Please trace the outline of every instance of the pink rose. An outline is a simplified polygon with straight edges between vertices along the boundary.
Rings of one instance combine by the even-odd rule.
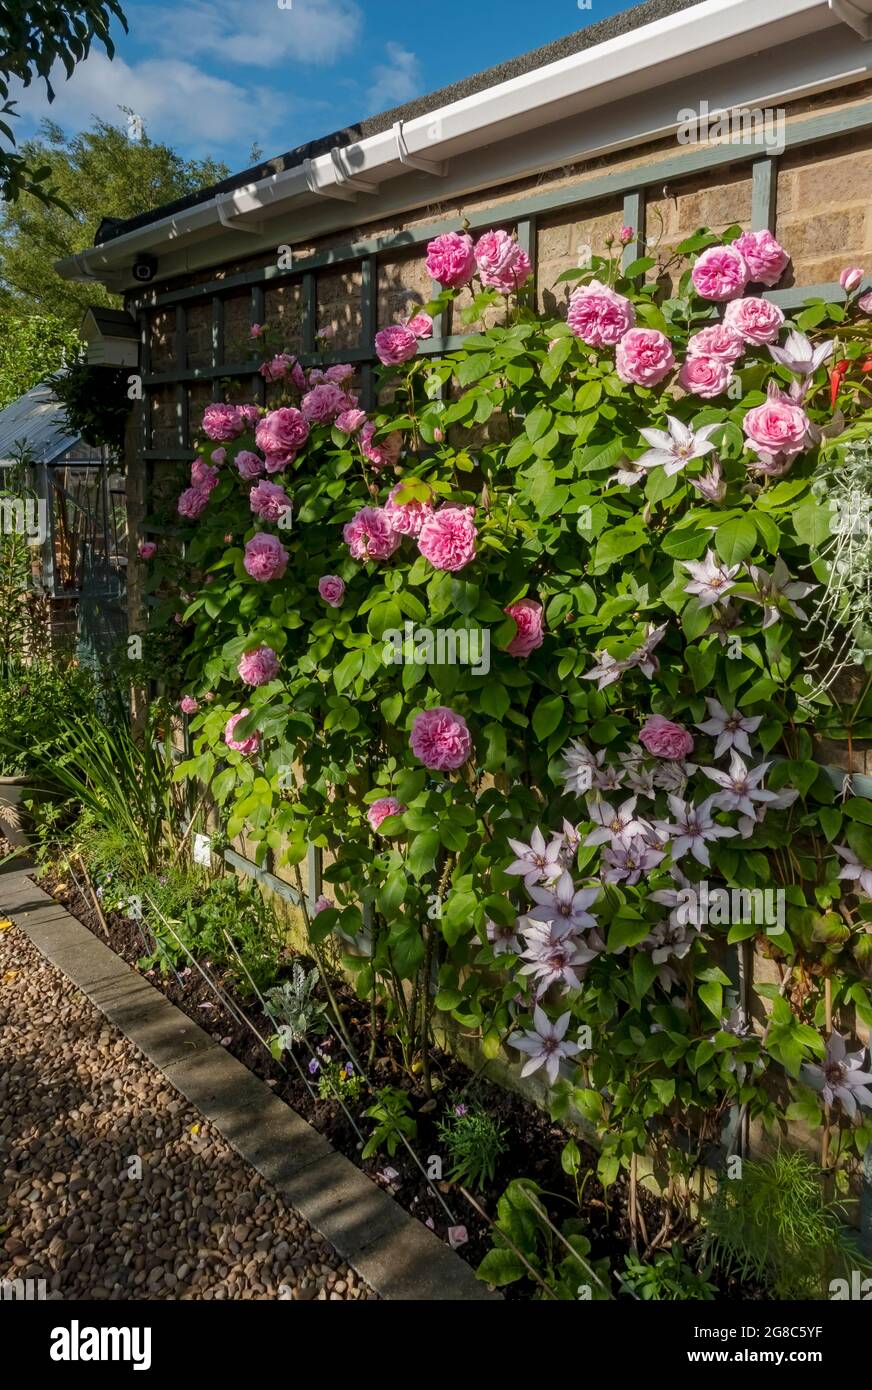
[[[282,407],[266,415],[257,426],[256,435],[256,443],[266,456],[268,471],[278,471],[269,465],[291,460],[308,439],[310,425],[300,410],[292,407]]]
[[[283,577],[288,563],[289,554],[278,538],[267,532],[259,532],[245,544],[244,568],[253,579],[262,583]]]
[[[210,458],[213,464],[218,465],[223,464],[227,456],[227,450],[223,446],[210,452]],[[240,416],[244,408],[240,407]]]
[[[714,397],[726,390],[733,376],[732,368],[728,363],[713,357],[694,355],[687,358],[681,367],[678,376],[678,382],[686,391],[707,399]]]
[[[265,521],[276,522],[282,520],[291,504],[287,492],[280,486],[265,480],[256,484],[250,491],[250,510]]]
[[[419,713],[414,720],[409,742],[414,756],[429,769],[444,771],[458,768],[469,758],[472,748],[472,740],[466,723],[462,716],[447,707],[436,707]]]
[[[312,909],[312,915],[315,916],[326,910],[331,910],[334,906],[333,901],[323,894],[314,903]]]
[[[263,334],[265,326],[255,323],[250,326],[249,334],[252,339],[259,339]]]
[[[179,703],[179,707],[182,713],[186,715],[191,715],[197,713],[200,707],[198,701],[192,697],[186,695],[181,698]]]
[[[439,236],[429,243],[427,248],[426,267],[428,274],[441,285],[453,288],[463,285],[469,282],[476,269],[476,262],[472,239],[467,233],[450,232]]]
[[[849,267],[842,270],[839,277],[839,283],[841,287],[846,293],[850,293],[859,286],[864,277],[864,272],[862,268],[856,267]]]
[[[288,375],[296,360],[293,356],[286,353],[279,353],[269,361],[265,361],[259,369],[261,376],[268,382],[272,383],[282,380]]]
[[[360,431],[358,442],[363,456],[377,469],[395,466],[399,459],[402,446],[402,434],[396,430],[374,443],[373,438],[376,432],[376,424],[368,421]]]
[[[407,808],[394,797],[389,796],[372,803],[367,811],[367,818],[371,827],[374,832],[378,831],[380,825],[389,816],[402,814]]]
[[[280,669],[280,664],[275,652],[269,646],[261,646],[255,650],[245,653],[238,664],[238,672],[241,679],[247,684],[255,687],[264,685],[275,679]]]
[[[740,334],[723,323],[717,323],[700,330],[688,340],[687,349],[688,356],[702,356],[716,359],[728,363],[734,363],[745,351],[744,343]]]
[[[443,507],[424,520],[418,536],[418,545],[420,552],[436,569],[452,572],[462,569],[475,557],[477,533],[473,519],[474,508]]]
[[[614,346],[635,323],[635,309],[631,302],[597,280],[592,280],[588,285],[578,288],[570,298],[566,321],[574,334],[590,346]]]
[[[338,576],[327,575],[322,577],[317,584],[320,597],[331,607],[338,608],[342,606],[346,587],[344,581]]]
[[[634,240],[634,228],[627,226],[621,226],[618,236],[618,239],[622,245],[627,245]]]
[[[326,323],[318,328],[316,336],[325,342],[331,340],[335,337],[337,329],[335,325],[331,323]]]
[[[433,515],[432,507],[429,501],[423,502],[414,499],[400,504],[396,499],[404,484],[399,482],[392,490],[388,497],[385,506],[389,522],[393,529],[401,535],[418,536],[424,521]]]
[[[327,381],[312,388],[301,400],[301,409],[309,423],[325,423],[333,419],[347,408],[348,402],[344,392],[336,384]]]
[[[236,455],[235,463],[240,475],[245,481],[251,481],[259,478],[264,469],[264,463],[258,455],[251,451],[242,450]]]
[[[482,284],[507,294],[519,289],[530,276],[532,268],[528,256],[514,239],[504,230],[485,232],[475,244],[474,254]]]
[[[249,714],[250,710],[246,708],[228,719],[224,732],[224,739],[227,747],[245,755],[254,754],[259,748],[259,735],[256,731],[246,739],[242,741],[235,740],[233,736],[235,726]]]
[[[727,305],[724,315],[724,324],[738,333],[745,342],[760,345],[772,342],[776,339],[784,321],[784,312],[777,306],[762,298],[748,297],[735,300]]]
[[[365,561],[386,559],[391,556],[400,544],[400,537],[391,526],[385,510],[381,508],[363,507],[343,529],[343,536],[354,558]]]
[[[327,368],[324,374],[324,382],[340,385],[344,384],[354,376],[355,367],[350,364],[337,363]]]
[[[649,753],[657,757],[673,760],[679,760],[686,757],[693,751],[694,743],[693,738],[686,728],[669,720],[657,713],[649,717],[639,733],[639,740]]]
[[[668,374],[675,361],[671,344],[668,338],[657,329],[632,328],[621,338],[616,350],[616,372],[624,382],[649,387],[658,383]]]
[[[692,284],[703,298],[716,301],[730,300],[742,293],[749,279],[748,267],[741,253],[731,245],[713,246],[702,252],[695,264],[691,273]]]
[[[336,428],[341,432],[348,435],[356,434],[367,421],[366,411],[354,409],[344,411],[338,415],[335,421]]]
[[[140,541],[137,547],[137,551],[139,558],[145,561],[150,560],[157,552],[158,547],[156,543],[147,541]]]
[[[857,306],[864,314],[872,314],[872,292],[868,292],[857,300]]]
[[[262,413],[261,408],[253,404],[245,404],[238,407],[239,416],[243,423],[246,429],[253,429],[259,421]],[[214,452],[212,456],[213,461],[218,461]]]
[[[217,403],[208,406],[203,414],[202,429],[209,439],[216,441],[228,441],[233,439],[243,432],[245,426],[245,422],[237,406]]]
[[[745,261],[751,282],[761,283],[771,288],[779,281],[789,261],[789,256],[769,230],[758,231],[749,231],[742,234],[733,244]]]
[[[179,497],[177,507],[179,515],[191,519],[197,519],[202,513],[208,502],[209,494],[206,490],[196,487],[192,487],[185,490]]]
[[[420,340],[431,338],[433,333],[433,320],[431,316],[422,312],[411,318],[406,325],[416,338]]]
[[[407,325],[392,325],[376,333],[375,341],[376,354],[383,365],[397,365],[407,362],[416,355],[418,341],[416,336]]]
[[[800,452],[805,447],[809,426],[809,420],[804,410],[782,394],[770,395],[765,403],[748,411],[743,419],[743,429],[751,448],[763,456],[784,455],[790,457]]]
[[[207,465],[202,458],[197,458],[191,465],[191,480],[192,486],[199,488],[209,494],[217,485],[220,477],[218,468]]]
[[[513,618],[518,630],[506,649],[509,655],[524,658],[543,645],[543,608],[541,604],[528,598],[524,598],[508,606],[504,612]]]

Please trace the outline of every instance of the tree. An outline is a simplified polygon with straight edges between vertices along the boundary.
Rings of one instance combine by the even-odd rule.
[[[117,18],[127,33],[127,22],[118,0],[83,0],[74,4],[48,0],[0,0],[0,99],[3,103],[0,113],[3,117],[16,117],[16,102],[9,100],[9,80],[16,77],[26,88],[35,77],[44,80],[49,101],[55,98],[50,76],[54,64],[60,62],[70,77],[78,63],[88,57],[93,40],[100,41],[111,60],[115,50],[109,31],[112,18]],[[54,201],[56,194],[48,186],[50,167],[32,161],[26,151],[0,150],[0,194],[8,202],[15,202],[24,191],[44,202]],[[0,119],[0,133],[13,147],[16,143],[12,127],[6,119]]]
[[[54,315],[32,315],[25,318],[15,314],[1,314],[0,319],[0,409],[4,408],[50,374],[62,368],[66,362],[74,360],[79,350],[79,340],[74,330]]]

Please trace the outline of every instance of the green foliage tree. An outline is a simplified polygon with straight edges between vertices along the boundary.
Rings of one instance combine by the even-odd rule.
[[[79,341],[75,331],[54,314],[23,316],[14,313],[0,314],[0,410],[16,399],[72,359],[79,349]]]

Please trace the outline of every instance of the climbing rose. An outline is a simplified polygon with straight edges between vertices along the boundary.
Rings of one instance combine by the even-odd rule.
[[[196,519],[201,515],[208,502],[209,494],[204,488],[192,487],[183,491],[178,500],[178,512],[181,516],[191,519]]]
[[[281,486],[265,480],[256,484],[250,491],[250,510],[265,521],[276,522],[282,519],[291,503],[288,495]]]
[[[619,377],[628,384],[637,384],[648,387],[655,385],[663,379],[674,365],[674,354],[668,338],[657,329],[632,328],[621,338],[616,351],[616,370]]]
[[[721,301],[733,299],[742,293],[749,278],[748,266],[740,252],[729,246],[711,246],[701,254],[691,272],[691,279],[698,293],[704,298],[715,301]]]
[[[764,455],[793,455],[801,451],[805,444],[810,423],[803,409],[784,396],[770,396],[765,403],[748,411],[743,421],[743,430],[752,448]]]
[[[858,267],[847,267],[840,272],[839,281],[840,286],[846,293],[850,293],[859,286],[862,281],[864,274],[863,268]]]
[[[414,536],[418,536],[424,521],[434,514],[429,501],[423,502],[414,499],[404,503],[397,502],[396,497],[403,487],[404,483],[399,483],[392,490],[388,497],[385,506],[389,522],[393,529],[400,534]]]
[[[503,611],[515,620],[517,631],[506,649],[509,655],[524,658],[543,645],[543,609],[541,604],[529,598],[524,598],[508,606]]]
[[[261,417],[261,408],[253,404],[244,404],[238,407],[239,416],[246,428],[255,428]],[[218,461],[215,454],[212,454],[213,460]],[[226,453],[223,449],[221,452]]]
[[[217,486],[219,479],[219,468],[208,466],[202,458],[197,458],[191,465],[191,480],[192,486],[199,488],[208,494]]]
[[[468,234],[451,232],[439,236],[429,243],[427,249],[426,266],[429,276],[444,286],[454,288],[469,282],[476,269],[476,262],[472,239]]]
[[[223,446],[217,449],[212,451],[210,455],[213,464],[218,465],[223,464],[227,455],[227,451]]]
[[[475,245],[475,258],[482,284],[508,294],[521,287],[530,276],[532,268],[528,255],[504,229],[483,234]]]
[[[242,450],[237,454],[235,462],[240,475],[244,480],[251,481],[258,478],[263,472],[264,464],[258,455],[251,451]]]
[[[327,381],[316,386],[303,397],[301,403],[302,413],[310,423],[324,423],[333,419],[348,408],[348,398],[338,385]]]
[[[634,229],[631,227],[626,225],[621,227],[618,235],[618,239],[622,245],[627,245],[633,240],[634,234]]]
[[[286,462],[292,459],[296,453],[305,443],[309,434],[309,424],[301,411],[293,407],[283,407],[268,413],[257,426],[256,435],[256,443],[266,456],[268,471],[275,471],[275,466],[270,470],[270,463]]]
[[[409,742],[413,753],[426,767],[435,770],[452,770],[460,767],[469,757],[472,747],[472,740],[466,723],[462,716],[445,706],[421,712],[414,720]]]
[[[203,416],[202,429],[209,439],[216,441],[227,441],[236,438],[245,429],[245,420],[237,406],[218,403],[207,406]]]
[[[355,368],[350,364],[337,363],[327,368],[324,373],[324,382],[341,385],[353,378]]]
[[[733,301],[727,305],[724,315],[724,325],[740,334],[745,342],[760,345],[770,343],[776,339],[784,321],[784,313],[779,307],[762,298],[748,297]]]
[[[371,827],[374,832],[378,830],[381,823],[389,816],[402,814],[407,808],[394,797],[388,796],[375,802],[368,808],[367,818]]]
[[[685,390],[704,398],[711,398],[720,394],[726,389],[732,378],[732,370],[730,365],[717,358],[695,355],[687,358],[680,368],[678,382]]]
[[[272,383],[284,379],[289,373],[295,363],[296,359],[287,353],[280,353],[270,360],[263,363],[259,370],[262,377],[268,382]]]
[[[151,559],[157,552],[157,543],[145,541],[140,541],[137,547],[137,551],[139,558],[146,561]]]
[[[733,364],[745,351],[743,339],[737,331],[720,322],[703,328],[689,338],[687,345],[688,356],[702,356],[716,359]]]
[[[451,572],[460,570],[474,558],[477,533],[473,520],[474,508],[444,507],[425,519],[418,536],[418,545],[421,553],[435,568]]]
[[[185,695],[180,699],[179,707],[182,713],[189,715],[196,713],[199,709],[199,702],[192,697]]]
[[[391,527],[386,511],[381,508],[364,507],[343,527],[343,536],[353,557],[360,560],[379,560],[389,558],[400,544],[400,537]]]
[[[398,431],[394,431],[373,443],[373,437],[376,432],[376,425],[368,420],[360,431],[358,442],[363,456],[377,469],[395,465],[399,460],[402,444],[402,434]]]
[[[732,244],[742,256],[748,269],[750,281],[763,284],[770,288],[777,284],[789,261],[789,256],[769,230],[746,231]]]
[[[597,280],[592,280],[589,284],[576,290],[570,298],[566,321],[574,334],[590,346],[614,346],[635,323],[635,309],[630,301]]]
[[[249,714],[250,710],[246,708],[228,719],[224,732],[225,742],[229,748],[245,755],[255,753],[259,745],[259,735],[256,731],[246,739],[242,741],[235,740],[233,736],[235,726]]]
[[[421,312],[410,319],[406,325],[411,332],[419,339],[428,339],[432,337],[433,329],[433,320],[431,316],[425,313]]]
[[[336,608],[341,607],[344,597],[346,584],[340,577],[328,575],[321,578],[318,584],[319,596],[330,606]]]
[[[332,909],[334,905],[333,901],[323,894],[315,902],[312,909],[312,915],[314,916],[326,910]]]
[[[342,411],[335,420],[336,428],[341,432],[349,435],[357,433],[367,421],[367,415],[365,411],[356,409]]]
[[[392,325],[376,333],[375,341],[376,354],[383,365],[398,365],[412,359],[417,353],[418,339],[413,331],[406,325]]]
[[[280,669],[280,664],[275,652],[268,646],[261,646],[255,650],[245,653],[238,664],[238,672],[241,679],[247,684],[253,686],[262,686],[275,679]]]
[[[267,532],[259,532],[246,543],[244,561],[244,568],[251,577],[259,582],[268,582],[274,579],[283,577],[288,563],[289,554],[278,538]]]
[[[687,756],[693,751],[694,743],[692,735],[682,726],[672,722],[657,713],[650,716],[639,732],[639,740],[651,755],[671,760],[679,760]]]

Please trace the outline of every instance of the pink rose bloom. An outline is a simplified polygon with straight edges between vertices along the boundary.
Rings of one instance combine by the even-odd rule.
[[[679,760],[687,756],[693,751],[694,743],[693,738],[686,728],[669,720],[657,713],[648,718],[638,735],[640,741],[649,753],[657,757],[673,760]]]
[[[779,307],[762,298],[749,297],[735,300],[727,305],[724,315],[724,324],[741,335],[745,342],[760,345],[775,341],[784,322],[784,313]]]
[[[744,232],[733,244],[745,261],[749,274],[749,280],[756,283],[761,283],[771,288],[778,283],[789,261],[789,256],[769,230]]]
[[[742,293],[749,279],[748,267],[742,255],[733,245],[713,246],[702,252],[694,266],[691,275],[692,282],[698,293],[704,298],[715,301],[730,300]]]
[[[240,475],[245,481],[252,481],[260,477],[264,469],[264,463],[258,455],[251,451],[242,450],[237,454],[235,462]]]
[[[432,337],[433,329],[433,320],[431,316],[422,312],[411,318],[406,325],[410,331],[414,334],[417,339],[428,339]]]
[[[255,687],[264,685],[275,679],[280,669],[280,664],[275,652],[269,646],[261,646],[255,650],[245,653],[238,664],[238,672],[241,679],[247,684]]]
[[[472,239],[467,233],[450,232],[436,238],[427,245],[426,268],[430,277],[445,287],[455,288],[469,282],[476,269],[476,261]]]
[[[414,756],[429,769],[442,771],[458,769],[469,757],[472,750],[472,740],[464,718],[447,707],[438,707],[421,712],[414,720],[409,742]]]
[[[215,403],[207,407],[203,415],[202,426],[204,432],[209,439],[220,442],[232,440],[242,433],[245,427],[245,422],[237,406]]]
[[[238,409],[240,418],[247,429],[251,429],[255,428],[259,421],[262,413],[261,408],[253,404],[239,405]],[[215,454],[212,454],[213,460],[217,462]]]
[[[179,515],[191,519],[197,519],[202,513],[208,502],[209,494],[206,490],[196,487],[192,487],[185,490],[179,497],[177,507]]]
[[[263,520],[271,522],[277,522],[282,519],[290,505],[290,499],[283,487],[265,480],[256,484],[250,491],[250,510]]]
[[[627,226],[621,226],[618,236],[618,239],[622,245],[627,245],[634,240],[634,228]]]
[[[475,258],[482,284],[509,294],[522,286],[530,275],[532,267],[528,257],[518,243],[504,230],[485,232],[474,245]]]
[[[201,457],[192,462],[191,471],[191,480],[192,486],[199,488],[209,494],[217,485],[220,477],[218,468],[207,465]]]
[[[374,443],[373,438],[376,432],[376,425],[372,422],[367,422],[361,429],[358,441],[363,455],[376,469],[395,466],[399,459],[402,445],[402,434],[396,430]]]
[[[723,323],[717,323],[702,329],[688,339],[687,350],[688,356],[702,356],[716,359],[728,363],[734,363],[745,351],[744,342],[740,334]]]
[[[324,382],[341,385],[350,380],[354,374],[354,366],[350,364],[345,364],[339,363],[328,367],[324,373]]]
[[[506,649],[509,655],[524,658],[543,645],[543,608],[541,604],[528,598],[524,598],[508,606],[504,612],[513,618],[517,626],[517,632]]]
[[[316,386],[301,399],[301,410],[309,423],[325,423],[333,419],[347,408],[348,403],[345,394],[338,385],[327,381]]]
[[[199,704],[197,700],[185,694],[181,699],[179,703],[179,707],[182,713],[186,715],[191,715],[197,713],[199,709]]]
[[[249,332],[251,339],[259,339],[263,334],[264,330],[264,326],[256,323],[251,325]]]
[[[367,810],[367,818],[373,831],[378,831],[380,824],[389,816],[402,814],[407,808],[394,797],[390,796],[374,802]]]
[[[338,608],[342,606],[346,587],[344,581],[338,576],[327,575],[322,577],[317,584],[320,597],[331,607]]]
[[[221,447],[211,452],[210,457],[213,464],[218,465],[223,464],[227,456],[227,451],[225,447]],[[244,408],[240,408],[240,415],[241,415]]]
[[[270,464],[286,463],[291,460],[307,440],[309,433],[309,424],[302,412],[294,407],[282,407],[266,415],[257,426],[256,435],[256,444],[267,457],[267,471],[277,471],[275,466],[271,468]]]
[[[400,545],[400,537],[391,527],[386,511],[381,508],[364,507],[343,527],[343,537],[355,559],[366,561],[388,559]]]
[[[805,445],[809,427],[809,420],[803,409],[781,393],[770,396],[763,404],[748,411],[743,419],[743,429],[750,447],[763,456],[784,455],[790,457],[800,452]]]
[[[474,508],[443,507],[424,520],[417,538],[420,552],[436,569],[453,572],[461,570],[475,557],[477,533],[473,519]]]
[[[250,710],[246,708],[228,719],[224,732],[225,744],[231,749],[246,755],[255,753],[259,746],[259,734],[255,732],[243,741],[236,741],[233,736],[235,726],[249,714]]]
[[[864,276],[864,272],[862,268],[856,267],[849,267],[842,270],[839,277],[839,283],[842,289],[849,293],[858,287]]]
[[[156,543],[147,541],[140,541],[137,547],[137,551],[139,558],[145,561],[150,560],[157,552],[158,547]]]
[[[592,280],[588,285],[578,288],[570,298],[567,315],[567,322],[574,335],[591,346],[614,346],[635,323],[635,309],[631,302],[597,280]]]
[[[857,305],[864,314],[872,314],[872,292],[868,292],[857,300]]]
[[[329,341],[334,338],[337,330],[334,324],[330,323],[322,326],[317,330],[317,337],[325,341]]]
[[[665,377],[674,365],[675,360],[671,344],[668,338],[658,330],[632,327],[621,339],[616,350],[616,370],[619,377],[628,384],[637,384],[648,387],[655,385]]]
[[[415,499],[401,504],[396,501],[396,496],[403,487],[403,483],[399,483],[391,491],[385,505],[389,523],[396,532],[403,535],[418,536],[424,521],[434,514],[430,502],[422,502]]]
[[[399,365],[412,359],[417,353],[417,337],[407,325],[391,325],[377,333],[375,339],[376,354],[383,365]]]
[[[714,397],[726,390],[733,376],[732,368],[728,363],[713,357],[694,355],[687,358],[679,370],[678,382],[686,391],[707,399]]]
[[[338,415],[335,421],[336,428],[341,432],[348,435],[356,434],[367,421],[366,411],[355,409],[344,411]]]
[[[334,905],[333,901],[323,894],[314,903],[312,909],[312,915],[315,916],[324,911],[332,909]]]
[[[283,577],[288,563],[289,554],[278,538],[267,532],[259,532],[245,544],[244,568],[253,579],[262,583]]]
[[[262,364],[259,370],[262,377],[268,382],[276,382],[286,378],[296,359],[287,353],[280,353]]]

